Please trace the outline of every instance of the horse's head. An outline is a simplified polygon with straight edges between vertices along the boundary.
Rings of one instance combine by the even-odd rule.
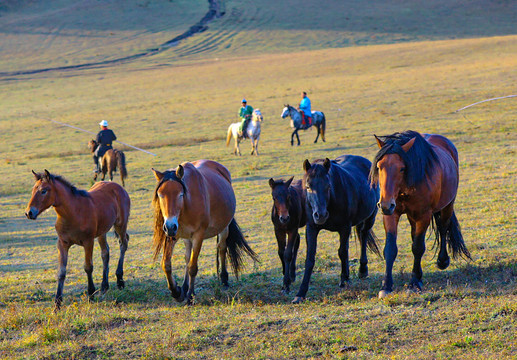
[[[276,181],[272,178],[269,179],[269,184],[272,190],[272,197],[274,202],[274,206],[277,212],[280,222],[284,224],[288,222],[290,218],[289,212],[290,202],[290,198],[289,187],[292,182],[294,177],[291,177],[288,181],[278,180]]]
[[[284,119],[288,116],[290,116],[290,108],[292,108],[289,104],[285,104],[281,115],[281,118]]]
[[[262,122],[263,120],[263,116],[260,110],[258,108],[254,110],[252,114],[252,121],[258,122]]]
[[[179,218],[184,205],[184,197],[187,191],[185,184],[183,181],[184,169],[180,164],[175,171],[166,171],[163,173],[153,169],[152,170],[158,182],[155,192],[154,201],[157,212],[159,211],[163,219],[163,224],[162,229],[166,236],[171,237],[175,237],[179,227]]]
[[[396,199],[401,190],[406,187],[406,171],[407,165],[405,159],[403,158],[413,145],[415,141],[415,137],[411,139],[401,146],[395,143],[388,145],[378,137],[374,135],[380,150],[373,163],[370,178],[371,182],[378,182],[380,190],[380,199],[377,205],[382,211],[383,215],[392,215],[396,207]],[[393,149],[384,153],[381,152],[385,146],[391,146]]]
[[[312,164],[307,160],[304,161],[303,166],[305,173],[303,177],[303,183],[306,193],[307,203],[311,210],[313,219],[316,224],[321,225],[327,221],[329,214],[327,207],[330,199],[331,188],[329,171],[331,167],[331,162],[327,157],[323,162],[323,164]]]
[[[36,180],[32,190],[31,198],[25,210],[25,214],[28,219],[37,220],[38,215],[50,207],[55,204],[55,190],[53,176],[46,170],[42,175],[33,171],[32,172]]]
[[[95,152],[95,151],[98,146],[98,142],[97,144],[96,140],[92,139],[88,142],[88,147],[92,153]]]

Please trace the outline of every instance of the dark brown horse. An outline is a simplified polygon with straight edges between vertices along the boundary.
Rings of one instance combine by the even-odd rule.
[[[127,193],[120,185],[110,182],[100,182],[93,185],[89,191],[79,190],[62,177],[53,175],[46,170],[43,174],[33,173],[36,180],[32,190],[32,196],[27,206],[25,214],[27,218],[35,220],[42,212],[52,206],[56,212],[57,218],[55,225],[58,236],[57,246],[59,255],[58,284],[55,300],[55,306],[58,310],[61,305],[69,248],[73,245],[79,245],[84,247],[85,255],[84,269],[88,279],[88,295],[92,296],[96,290],[92,278],[93,266],[92,256],[95,238],[97,238],[101,249],[101,255],[103,263],[103,278],[100,291],[105,292],[109,287],[108,277],[109,269],[109,248],[106,238],[106,233],[113,227],[119,240],[120,248],[120,255],[116,272],[117,284],[120,289],[124,288],[123,271],[123,264],[129,238],[127,232],[127,227],[130,210],[130,199]]]
[[[110,181],[113,181],[113,174],[119,167],[121,181],[123,186],[125,186],[124,178],[125,180],[128,175],[126,165],[125,155],[122,151],[114,149],[109,149],[102,157],[99,162],[101,170],[102,176],[101,180],[104,181],[107,172],[109,175]],[[99,144],[93,139],[88,142],[88,147],[93,154],[97,148]],[[95,173],[94,177],[94,181],[98,180],[97,179],[98,173]]]
[[[296,273],[296,260],[300,242],[299,228],[304,227],[307,221],[303,189],[301,179],[292,184],[293,177],[286,181],[270,179],[269,184],[272,190],[273,204],[271,214],[271,218],[274,226],[278,247],[278,252],[282,265],[282,269],[284,277],[282,290],[287,294],[290,290],[290,284],[295,281]]]
[[[311,164],[308,160],[304,161],[303,166],[305,173],[303,179],[303,185],[305,193],[307,218],[306,232],[307,252],[304,277],[293,303],[298,303],[304,300],[308,289],[315,261],[318,234],[323,229],[334,232],[338,232],[340,245],[338,251],[341,262],[341,275],[339,286],[345,289],[348,285],[349,279],[349,236],[354,226],[361,245],[360,264],[358,276],[362,278],[367,277],[368,269],[367,248],[374,252],[379,254],[375,236],[372,230],[377,212],[376,204],[379,198],[379,193],[376,186],[371,187],[368,182],[368,173],[371,165],[370,161],[360,156],[348,155],[342,155],[334,160],[324,159],[318,159]]]
[[[386,261],[386,272],[379,298],[383,298],[392,292],[393,285],[392,272],[393,264],[397,255],[397,229],[400,216],[406,214],[411,226],[412,246],[414,261],[409,288],[418,291],[423,290],[421,260],[425,250],[425,234],[433,218],[436,224],[436,239],[439,244],[437,263],[438,268],[446,269],[451,261],[447,252],[447,244],[455,259],[458,255],[470,256],[464,242],[454,210],[454,203],[457,193],[459,178],[457,150],[451,141],[440,135],[419,134],[413,130],[381,137],[375,136],[380,149],[376,155],[370,171],[370,180],[372,184],[380,184],[380,200],[377,206],[382,210],[386,237],[384,253]]]
[[[155,259],[163,248],[163,253],[161,265],[167,277],[168,285],[173,297],[181,303],[186,297],[188,305],[193,302],[195,280],[198,270],[198,259],[204,239],[217,236],[217,268],[219,273],[219,259],[221,266],[220,277],[223,285],[228,287],[228,273],[226,267],[226,255],[228,254],[232,268],[236,276],[242,267],[245,253],[257,261],[257,256],[247,243],[234,218],[236,206],[236,201],[231,182],[231,176],[227,168],[216,162],[208,160],[200,160],[192,162],[186,162],[180,165],[174,170],[169,170],[162,172],[152,169],[158,182],[155,191],[153,203],[155,208],[154,240]],[[174,247],[178,238],[184,239],[186,251],[185,255],[186,267],[183,285],[179,287],[176,283],[171,273],[171,259]]]

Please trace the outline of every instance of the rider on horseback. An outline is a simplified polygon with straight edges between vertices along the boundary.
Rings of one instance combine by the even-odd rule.
[[[112,130],[108,128],[108,123],[106,120],[102,120],[99,124],[101,128],[101,130],[97,135],[96,139],[98,146],[94,153],[93,157],[95,166],[94,172],[96,173],[100,172],[99,162],[99,158],[100,158],[110,149],[112,149],[112,142],[117,139],[116,136]]]
[[[239,135],[245,137],[246,137],[246,130],[249,122],[252,116],[253,110],[253,108],[249,105],[247,105],[247,103],[246,99],[242,99],[242,106],[239,111],[239,117],[243,119],[239,128]]]
[[[304,91],[301,93],[302,99],[299,106],[300,113],[302,117],[302,127],[303,129],[308,128],[312,125],[312,119],[311,104],[310,100],[307,96],[307,93]]]

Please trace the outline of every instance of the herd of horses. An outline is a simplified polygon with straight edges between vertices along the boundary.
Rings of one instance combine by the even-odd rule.
[[[339,234],[338,254],[341,261],[340,287],[347,288],[350,279],[348,254],[350,233],[354,227],[361,246],[358,278],[368,277],[367,249],[381,256],[375,235],[372,230],[378,210],[382,212],[386,238],[384,249],[385,273],[379,297],[384,298],[393,291],[393,264],[397,255],[397,227],[401,215],[406,214],[411,227],[412,249],[414,260],[409,289],[423,291],[421,260],[425,250],[425,235],[432,223],[439,249],[436,266],[441,269],[448,268],[450,256],[471,258],[464,242],[454,210],[454,204],[458,187],[458,153],[452,142],[443,136],[407,131],[375,138],[379,149],[372,162],[361,156],[349,155],[303,162],[303,179],[269,179],[273,201],[271,214],[283,273],[282,291],[288,293],[296,275],[296,260],[300,242],[299,229],[305,226],[307,249],[303,279],[292,303],[300,303],[306,298],[314,265],[319,231],[325,229]],[[229,170],[221,164],[209,159],[181,163],[178,167],[162,172],[152,169],[156,182],[153,199],[154,211],[154,256],[162,255],[161,264],[172,296],[179,302],[193,303],[198,258],[204,240],[217,236],[217,271],[223,286],[228,287],[227,258],[235,275],[239,273],[247,255],[256,262],[259,258],[246,241],[235,219],[236,201]],[[124,288],[123,264],[129,238],[127,231],[131,200],[122,186],[112,182],[95,183],[89,191],[79,190],[63,178],[46,171],[34,173],[35,183],[24,215],[35,220],[44,210],[53,207],[57,215],[56,226],[59,257],[58,284],[55,300],[55,309],[61,307],[69,247],[75,244],[85,248],[85,270],[88,280],[88,295],[94,295],[92,252],[95,237],[100,244],[103,267],[102,293],[108,289],[109,249],[105,234],[113,227],[120,243],[120,256],[116,272],[118,288]],[[185,275],[181,287],[177,284],[171,272],[171,259],[177,239],[183,239],[185,246]]]

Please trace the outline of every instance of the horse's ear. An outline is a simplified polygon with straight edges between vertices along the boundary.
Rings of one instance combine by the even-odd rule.
[[[47,169],[44,170],[46,180],[49,182],[51,181],[51,175]]]
[[[273,178],[270,178],[269,181],[269,186],[272,188],[274,188],[275,182]]]
[[[331,161],[327,158],[325,158],[323,165],[324,167],[327,171],[328,172],[331,166]]]
[[[150,169],[152,170],[157,181],[161,181],[163,179],[164,175],[164,174],[158,171],[153,168]]]
[[[374,134],[374,136],[377,142],[379,148],[382,148],[385,144],[385,142],[384,142],[378,137]]]
[[[33,170],[32,171],[32,172],[36,180],[40,180],[41,178],[41,176]]]
[[[178,165],[178,166],[176,170],[176,177],[181,180],[183,178],[184,174],[184,169],[182,165]]]
[[[310,170],[311,166],[311,165],[308,159],[306,159],[303,164],[303,168],[305,172],[308,172]]]
[[[416,137],[414,137],[405,144],[401,146],[404,151],[407,152],[409,151],[414,144],[414,143],[416,139]]]
[[[291,177],[291,178],[286,181],[286,184],[288,188],[291,184],[294,178],[294,176]]]

